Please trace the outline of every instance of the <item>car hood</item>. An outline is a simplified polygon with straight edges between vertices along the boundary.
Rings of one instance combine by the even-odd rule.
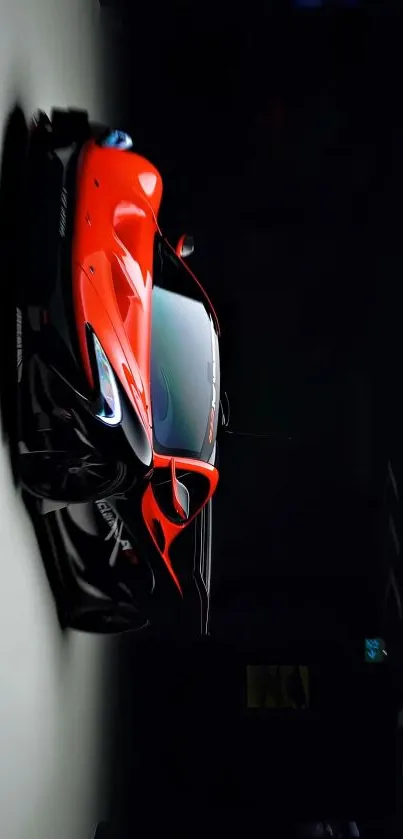
[[[100,148],[91,142],[82,153],[77,181],[75,224],[73,243],[73,260],[78,270],[74,284],[75,306],[85,366],[91,381],[91,371],[84,337],[85,323],[89,323],[100,341],[117,376],[129,397],[150,429],[152,424],[150,397],[150,344],[152,279],[155,235],[159,232],[157,214],[162,194],[162,181],[155,167],[139,155]]]

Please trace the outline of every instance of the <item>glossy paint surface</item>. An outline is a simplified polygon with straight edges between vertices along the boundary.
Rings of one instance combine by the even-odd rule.
[[[159,551],[179,590],[182,589],[170,557],[170,549],[174,541],[188,524],[192,521],[213,495],[217,487],[219,475],[216,468],[201,461],[175,457],[175,470],[194,471],[207,478],[209,482],[209,491],[202,506],[184,524],[178,524],[171,521],[162,513],[155,497],[151,482],[147,487],[143,497],[142,506],[142,515],[154,543]],[[172,457],[161,455],[154,453],[154,468],[171,468]],[[160,550],[153,522],[158,521],[164,536],[165,544],[163,550]]]
[[[73,238],[73,295],[78,333],[84,368],[91,385],[93,380],[87,346],[86,323],[90,324],[98,338],[115,373],[145,428],[151,445],[153,440],[150,386],[151,307],[153,276],[154,242],[156,234],[162,235],[157,220],[163,189],[161,176],[151,163],[136,153],[101,147],[91,140],[83,148],[78,169],[75,226]],[[180,584],[170,561],[169,549],[175,539],[194,517],[178,525],[166,518],[158,506],[151,484],[147,484],[142,503],[142,512],[149,533],[180,590]],[[203,473],[210,481],[210,490],[205,502],[212,496],[218,481],[218,471],[207,463],[176,457],[176,468]],[[196,282],[204,296],[219,330],[218,318],[207,294],[184,260],[179,257],[189,275],[189,283]],[[172,458],[154,454],[154,467],[171,467]],[[156,520],[160,523],[165,543],[163,551],[158,545],[154,524]]]
[[[158,228],[156,218],[162,195],[162,180],[155,167],[137,154],[99,147],[92,141],[83,149],[77,181],[78,188],[73,253],[74,268],[73,287],[74,301],[83,360],[88,377],[91,382],[91,372],[86,343],[85,323],[89,322],[99,338],[113,368],[132,404],[146,426],[151,441],[150,368],[151,300],[154,238]]]

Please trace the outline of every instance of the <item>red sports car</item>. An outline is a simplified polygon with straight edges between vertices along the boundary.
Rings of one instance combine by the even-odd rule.
[[[173,541],[198,517],[217,487],[216,442],[220,395],[219,324],[211,300],[185,261],[193,250],[193,238],[183,235],[174,248],[161,232],[158,221],[163,186],[159,171],[135,150],[128,134],[90,123],[85,112],[54,110],[50,119],[41,111],[32,120],[27,153],[26,182],[27,255],[31,267],[19,291],[20,366],[19,467],[22,485],[37,501],[38,510],[47,515],[69,505],[94,503],[104,498],[124,517],[144,553],[153,548],[180,597],[183,593],[179,570],[172,558]]]

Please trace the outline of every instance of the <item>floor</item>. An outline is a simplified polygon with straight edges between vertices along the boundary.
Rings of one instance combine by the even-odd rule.
[[[92,839],[96,822],[103,817],[103,774],[108,735],[107,716],[108,702],[112,694],[104,684],[110,681],[110,645],[105,640],[74,633],[62,634],[31,526],[12,481],[7,446],[3,442],[0,446],[0,563],[2,606],[0,613],[0,738],[0,792],[1,834],[4,839],[72,839]],[[95,120],[111,119],[113,79],[110,73],[109,46],[96,0],[35,0],[17,0],[12,5],[0,0],[0,108],[3,127],[17,104],[27,119],[36,108],[71,105],[88,109]],[[8,277],[1,276],[3,289]],[[2,127],[0,151],[4,140]]]

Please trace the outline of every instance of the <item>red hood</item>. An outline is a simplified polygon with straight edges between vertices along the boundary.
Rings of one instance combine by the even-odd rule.
[[[88,375],[92,379],[85,341],[85,323],[89,322],[97,335],[116,373],[130,400],[150,429],[152,424],[150,397],[150,360],[151,304],[154,240],[158,227],[156,217],[162,194],[162,181],[155,167],[139,155],[123,153],[112,149],[103,149],[90,142],[83,155],[78,176],[76,218],[73,254],[76,265],[74,291],[76,312],[84,361]]]
[[[148,161],[137,154],[102,148],[91,141],[85,146],[81,156],[77,179],[75,227],[73,241],[73,291],[77,323],[83,359],[88,378],[92,382],[92,373],[87,349],[85,324],[90,323],[131,402],[148,428],[150,443],[152,422],[150,383],[151,304],[155,236],[161,233],[156,219],[162,196],[162,180],[156,168]],[[189,274],[189,279],[199,285],[213,313],[218,326],[217,318],[206,293],[187,265],[183,263]]]

